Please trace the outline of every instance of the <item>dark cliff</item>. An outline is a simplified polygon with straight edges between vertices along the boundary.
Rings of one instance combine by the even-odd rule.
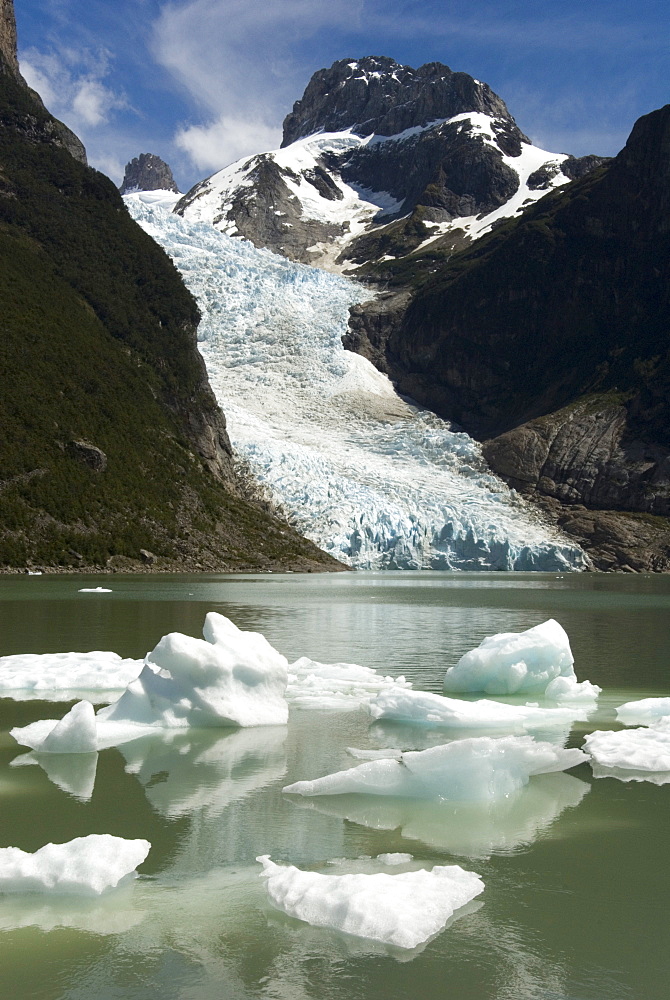
[[[354,313],[348,345],[376,357],[402,390],[485,441],[485,453],[491,465],[517,487],[556,502],[599,510],[632,511],[647,517],[670,514],[670,109],[669,105],[638,120],[623,151],[615,159],[530,207],[519,220],[509,221],[449,260],[437,255],[399,267],[390,279],[415,287],[408,306],[385,311],[380,303]],[[670,549],[651,562],[651,568],[669,568]],[[663,535],[667,526],[658,520],[654,528]]]
[[[168,164],[155,154],[143,153],[132,159],[125,167],[124,178],[120,190],[121,195],[135,191],[142,191],[165,190],[175,193],[179,193],[179,189],[173,177],[171,169]]]

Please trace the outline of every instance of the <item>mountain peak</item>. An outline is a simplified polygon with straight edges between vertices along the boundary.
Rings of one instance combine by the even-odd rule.
[[[416,69],[384,56],[366,56],[360,59],[344,59],[336,61],[330,68],[317,71],[312,77],[304,93],[284,122],[283,148],[298,139],[321,131],[336,132],[349,129],[361,136],[375,134],[385,136],[397,134],[409,128],[424,126],[433,121],[469,112],[479,112],[512,120],[506,105],[488,86],[465,73],[452,71],[448,66],[438,62],[427,63]]]
[[[171,169],[168,164],[155,154],[149,153],[143,153],[132,159],[125,167],[124,179],[120,189],[121,194],[137,191],[167,190],[179,194],[179,189],[173,177]]]

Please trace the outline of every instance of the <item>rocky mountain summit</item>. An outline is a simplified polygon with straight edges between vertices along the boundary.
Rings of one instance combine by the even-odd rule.
[[[126,164],[124,178],[119,190],[122,195],[134,192],[143,191],[164,190],[179,193],[179,189],[173,177],[171,169],[168,164],[157,155],[150,153],[142,153]]]
[[[341,60],[315,74],[284,123],[282,148],[238,161],[192,188],[174,209],[188,219],[208,221],[229,235],[239,235],[293,259],[351,273],[371,262],[396,259],[423,247],[454,249],[466,245],[504,218],[516,214],[543,194],[603,162],[597,157],[576,158],[540,150],[522,133],[503,102],[486,84],[437,62],[414,69],[384,57],[368,57],[358,60]]]

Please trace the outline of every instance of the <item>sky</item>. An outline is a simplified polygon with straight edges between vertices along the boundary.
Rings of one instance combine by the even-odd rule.
[[[21,70],[52,113],[74,130],[85,143],[90,163],[120,184],[126,162],[143,152],[154,152],[169,163],[181,191],[238,158],[279,146],[283,118],[301,96],[313,72],[340,59],[383,54],[412,67],[436,60],[488,83],[505,101],[520,127],[537,145],[556,153],[616,155],[638,117],[668,102],[670,7],[666,0],[496,0],[120,0],[15,0]]]

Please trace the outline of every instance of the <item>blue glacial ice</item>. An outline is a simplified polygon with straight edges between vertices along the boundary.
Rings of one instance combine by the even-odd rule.
[[[370,297],[370,291],[347,278],[294,262],[221,233],[206,223],[188,223],[141,195],[126,196],[130,213],[170,255],[198,302],[202,315],[198,338],[212,387],[227,417],[230,437],[241,460],[269,497],[298,530],[341,561],[359,569],[562,570],[585,568],[585,553],[558,534],[486,467],[478,443],[439,418],[399,397],[388,380],[366,360],[342,347],[350,305]]]

